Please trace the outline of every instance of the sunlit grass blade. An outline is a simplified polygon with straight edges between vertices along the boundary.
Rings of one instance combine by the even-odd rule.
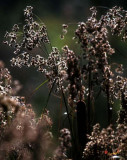
[[[33,92],[35,92],[46,83],[49,81],[47,80],[46,80],[43,82],[37,87],[35,89]]]
[[[27,97],[26,101],[28,101],[37,90],[41,88],[44,84],[48,82],[48,80],[46,80],[39,85],[39,86],[34,89],[34,91],[32,91],[32,93],[28,96],[30,97]]]

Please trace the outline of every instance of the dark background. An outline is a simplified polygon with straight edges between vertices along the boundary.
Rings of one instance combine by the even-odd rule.
[[[110,8],[117,5],[127,9],[127,0],[0,0],[0,59],[3,60],[13,76],[14,79],[18,79],[21,83],[23,87],[19,94],[26,96],[26,98],[30,97],[28,101],[30,103],[32,103],[34,109],[37,113],[37,115],[40,115],[43,108],[45,106],[48,94],[49,93],[46,84],[42,87],[33,95],[31,94],[35,88],[39,85],[45,80],[44,75],[39,73],[33,68],[12,68],[10,64],[10,60],[13,56],[13,50],[6,46],[1,43],[4,39],[4,35],[6,31],[10,31],[14,23],[23,23],[23,11],[26,6],[30,5],[34,7],[34,13],[39,16],[42,20],[47,26],[52,46],[57,46],[60,50],[63,45],[68,44],[71,49],[75,49],[76,47],[72,40],[72,36],[74,35],[74,29],[76,28],[76,24],[69,26],[69,32],[65,39],[66,40],[61,41],[59,36],[60,36],[62,28],[61,25],[64,23],[76,23],[80,21],[85,21],[90,15],[89,8],[93,6],[97,6],[98,16],[105,13],[108,10],[104,7]],[[115,37],[109,35],[109,37],[112,47],[116,49],[116,54],[113,55],[111,61],[123,64],[126,69],[127,67],[127,43],[119,41],[119,38]],[[48,109],[50,110],[50,114],[54,121],[54,129],[57,132],[59,126],[65,124],[61,124],[61,119],[65,119],[67,116],[60,112],[60,99],[52,95],[50,101],[48,105]],[[100,96],[96,104],[95,115],[94,114],[93,124],[97,122],[101,123],[103,127],[107,125],[106,116],[106,104],[104,103],[104,99]],[[114,109],[115,110],[114,115],[114,122],[116,119],[116,112],[119,108],[119,103],[116,102]],[[64,109],[64,105],[62,105],[63,111]],[[127,74],[125,69],[125,74]]]

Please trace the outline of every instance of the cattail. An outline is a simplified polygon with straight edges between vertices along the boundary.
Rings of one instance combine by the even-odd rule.
[[[87,141],[87,135],[86,137],[87,131],[87,111],[85,102],[81,101],[80,100],[77,104],[77,121],[78,135],[79,142],[82,148],[83,147],[84,147]]]

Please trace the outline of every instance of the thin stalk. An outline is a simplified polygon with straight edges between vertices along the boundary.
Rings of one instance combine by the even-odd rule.
[[[42,45],[43,48],[44,46],[45,52],[48,56],[49,54],[47,48],[44,42],[41,43]]]
[[[73,135],[71,122],[70,120],[68,108],[66,101],[65,96],[63,92],[63,89],[61,89],[62,94],[65,106],[67,114],[69,124],[72,135]]]
[[[51,42],[49,34],[47,30],[46,30],[49,41],[49,44],[50,46],[52,52],[53,50],[52,47],[53,49]]]
[[[33,92],[35,92],[46,83],[48,82],[48,79],[43,82],[37,87],[35,89]]]
[[[88,132],[87,129],[87,112],[86,105],[84,101],[79,101],[77,104],[77,124],[78,136],[78,140],[79,144],[78,142],[79,150],[79,154],[81,158],[82,156],[82,154],[85,146],[87,142],[87,136],[86,136]]]
[[[43,51],[41,52],[45,53],[46,56],[49,54],[43,50],[43,46],[39,46],[39,48]]]
[[[49,93],[48,96],[45,107],[43,108],[46,109],[48,105],[48,104],[51,94],[52,91],[56,82],[56,78],[55,81],[53,83]]]
[[[44,84],[48,82],[48,80],[46,80],[43,82],[33,90],[31,94],[26,98],[26,102],[30,99],[37,90],[41,88]]]
[[[106,90],[107,98],[107,102],[108,116],[108,125],[110,125],[112,121],[112,108],[110,102],[110,95],[109,90],[109,86],[108,84]]]
[[[65,96],[62,88],[61,89],[61,90],[64,102],[67,114],[67,116],[69,123],[71,133],[72,139],[72,141],[74,145],[71,146],[74,146],[74,151],[72,156],[73,158],[73,160],[77,160],[77,153],[75,152],[77,149],[74,137],[73,132],[71,121],[69,115],[68,107],[67,104]]]
[[[88,85],[89,89],[88,102],[88,107],[87,112],[88,110],[88,134],[90,131],[90,117],[91,103],[91,68],[89,66],[89,74]]]
[[[61,127],[61,119],[60,121],[62,110],[62,95],[61,93],[60,104],[59,116],[58,129],[58,133]]]

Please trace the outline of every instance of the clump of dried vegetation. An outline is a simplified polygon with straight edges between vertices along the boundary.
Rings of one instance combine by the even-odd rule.
[[[48,160],[47,154],[50,153],[49,149],[49,145],[51,145],[52,135],[51,130],[52,124],[52,120],[50,119],[48,110],[44,111],[40,118],[36,117],[31,105],[25,103],[25,97],[22,97],[14,95],[14,92],[16,95],[17,91],[21,88],[21,86],[18,82],[13,80],[8,69],[4,67],[4,65],[2,61],[0,61],[0,160],[13,159],[22,160],[20,159],[27,160],[43,160],[47,158]],[[60,145],[57,150],[56,148],[55,155],[52,159],[57,160],[62,156],[64,160],[65,159],[66,153],[67,148],[71,146],[71,138],[70,133],[68,129],[65,128],[60,131],[61,135],[60,140],[61,141]]]
[[[92,13],[86,22],[79,22],[75,34],[74,38],[81,48],[81,53],[80,55],[69,49],[67,45],[62,48],[60,52],[57,47],[52,47],[48,34],[47,29],[44,23],[39,23],[34,20],[33,8],[28,5],[24,11],[25,23],[22,32],[17,24],[14,25],[11,32],[6,32],[5,37],[7,40],[3,42],[14,48],[14,53],[16,56],[11,59],[11,64],[20,68],[23,66],[31,67],[32,66],[36,67],[38,71],[44,74],[47,79],[50,93],[54,91],[58,93],[61,91],[67,113],[70,130],[66,129],[61,130],[60,142],[61,142],[53,157],[48,159],[57,160],[68,160],[67,155],[74,160],[86,159],[90,160],[94,159],[98,160],[116,158],[112,156],[117,156],[119,159],[123,157],[127,160],[127,82],[127,78],[123,76],[124,69],[122,64],[112,64],[108,61],[115,52],[109,42],[109,29],[113,35],[120,36],[123,41],[127,41],[127,11],[120,7],[114,7],[110,10],[98,20],[97,17],[97,10],[93,6],[90,10]],[[1,159],[6,159],[13,156],[17,159],[45,159],[45,156],[48,143],[50,139],[50,128],[52,124],[47,111],[43,113],[41,119],[36,120],[35,115],[31,108],[24,102],[24,98],[11,95],[16,92],[20,86],[17,87],[11,80],[11,77],[7,69],[4,69],[1,61],[1,84],[0,100],[1,108],[1,132],[0,155]],[[108,115],[107,119],[108,123],[108,128],[100,130],[100,125],[96,124],[91,133],[91,121],[92,107],[95,103],[97,95],[101,94],[107,99],[107,111]],[[115,126],[112,126],[113,105],[116,100],[120,100],[120,110],[118,114],[118,119]],[[63,28],[62,39],[67,32],[68,25],[63,24]],[[77,122],[74,126],[70,116],[70,112],[76,118]],[[72,140],[72,153],[67,154],[67,150],[71,145]],[[37,54],[39,49],[41,51],[42,55]],[[51,51],[47,50],[47,46],[51,47]],[[14,84],[14,88],[9,87]],[[78,143],[76,140],[78,136]]]

